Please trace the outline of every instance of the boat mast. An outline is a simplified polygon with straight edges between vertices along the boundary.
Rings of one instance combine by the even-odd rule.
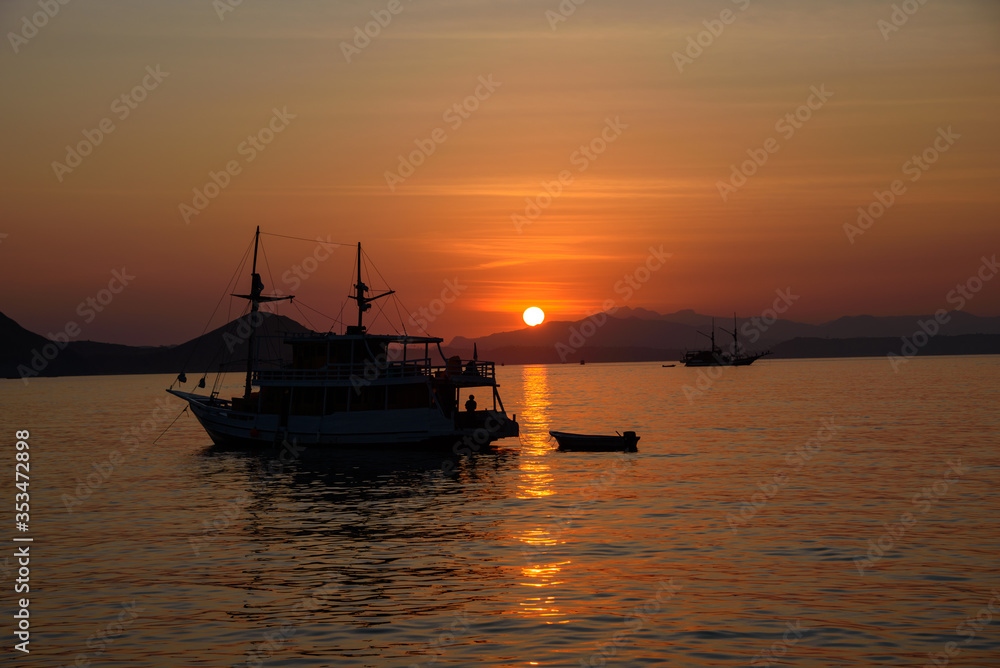
[[[248,320],[249,328],[244,398],[249,400],[252,390],[252,374],[257,355],[256,329],[259,323],[255,315],[259,310],[259,303],[294,299],[294,295],[278,297],[262,296],[264,285],[256,269],[260,233],[259,226],[257,226],[254,239],[254,250],[251,277],[251,287],[249,295],[232,294],[232,296],[248,299],[251,303],[250,316]]]
[[[734,311],[734,328],[732,332],[722,329],[726,332],[732,334],[734,341],[733,354],[734,356],[739,354],[739,347],[737,331],[737,317]]]
[[[717,350],[714,335],[714,318],[712,318],[712,324],[711,335],[704,334],[704,332],[698,331],[698,333],[706,337],[706,338],[710,338],[711,344],[711,350],[714,354]]]
[[[395,290],[390,290],[382,294],[371,297],[365,296],[369,289],[367,285],[362,281],[361,254],[361,245],[359,241],[357,248],[357,282],[355,285],[355,295],[349,295],[349,298],[356,300],[358,307],[358,314],[357,333],[364,333],[365,329],[363,325],[363,313],[371,308],[371,302],[391,294],[394,294]]]
[[[256,314],[259,310],[259,299],[263,286],[256,269],[259,241],[259,225],[255,231],[253,262],[252,264],[250,297],[251,307],[250,326],[249,331],[244,398],[249,400],[252,390],[251,384],[253,367],[256,358],[256,341],[255,330]]]

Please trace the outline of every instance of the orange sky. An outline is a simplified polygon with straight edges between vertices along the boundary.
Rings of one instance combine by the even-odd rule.
[[[428,329],[445,338],[519,328],[522,309],[538,304],[550,319],[577,319],[610,299],[623,306],[754,316],[772,303],[777,288],[801,295],[786,317],[814,323],[850,314],[919,314],[949,307],[945,296],[999,249],[1000,178],[1000,6],[988,0],[929,1],[892,31],[892,3],[853,1],[587,2],[556,23],[559,2],[245,2],[220,17],[209,1],[69,3],[42,21],[36,1],[0,4],[0,24],[6,37],[0,62],[4,126],[0,172],[0,276],[7,286],[0,310],[35,332],[54,333],[76,320],[85,339],[138,344],[178,343],[200,333],[257,225],[270,232],[350,243],[361,241],[407,312],[430,306],[452,280],[465,287]],[[337,314],[348,289],[353,251],[341,248],[295,289],[302,303],[326,313]],[[290,288],[281,277],[314,251],[315,244],[266,239],[271,287]],[[906,191],[852,244],[844,228],[898,179]],[[99,292],[122,266],[136,278],[86,323],[77,307]],[[195,216],[180,209],[232,161],[229,184]],[[671,257],[631,294],[615,288],[661,247]],[[750,154],[768,158],[725,202],[718,187]],[[572,178],[520,231],[512,220],[562,175]],[[965,308],[980,315],[1000,315],[1000,280],[988,283]],[[949,130],[957,136],[925,171],[907,164]],[[435,148],[405,180],[386,179],[419,144]],[[103,121],[112,130],[70,171],[66,147],[96,137]],[[367,45],[346,47],[374,16],[387,23]],[[257,150],[246,141],[269,126],[274,140]],[[689,62],[678,61],[690,38],[706,45]],[[579,149],[592,143],[604,153],[587,158]],[[780,122],[796,110],[808,121]]]

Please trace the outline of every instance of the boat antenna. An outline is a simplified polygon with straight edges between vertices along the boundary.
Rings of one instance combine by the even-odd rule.
[[[357,246],[357,282],[355,285],[355,295],[349,295],[348,298],[353,299],[357,302],[358,308],[358,316],[357,333],[362,334],[366,331],[363,325],[363,313],[371,308],[371,302],[381,298],[396,293],[393,289],[382,294],[370,297],[365,296],[369,292],[369,288],[362,280],[362,272],[361,262],[362,256],[360,241]]]
[[[257,226],[254,239],[254,250],[251,277],[251,285],[250,294],[246,295],[238,294],[231,294],[233,296],[249,300],[251,304],[251,316],[249,320],[248,352],[247,357],[245,387],[244,398],[249,399],[252,389],[252,377],[253,369],[256,359],[256,330],[257,322],[253,314],[258,312],[260,303],[294,299],[294,295],[284,296],[262,296],[264,285],[256,269],[260,231],[259,225]]]

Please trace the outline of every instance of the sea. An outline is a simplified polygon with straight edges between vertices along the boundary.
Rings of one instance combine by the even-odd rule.
[[[521,435],[473,455],[379,451],[332,454],[295,446],[261,452],[216,448],[180,401],[164,392],[172,377],[153,375],[0,380],[3,469],[3,666],[253,667],[576,666],[1000,666],[1000,356],[915,357],[894,367],[885,359],[761,360],[749,367],[696,369],[654,363],[497,366],[502,402],[521,424]],[[640,437],[637,453],[559,453],[549,430],[609,434],[633,429]],[[16,463],[28,464],[28,480],[16,478]],[[15,502],[29,500],[25,515],[15,519]]]

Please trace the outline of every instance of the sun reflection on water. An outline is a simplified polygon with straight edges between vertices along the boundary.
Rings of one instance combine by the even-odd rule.
[[[566,613],[557,604],[558,596],[554,593],[548,593],[546,589],[560,586],[565,584],[565,580],[560,577],[563,567],[571,563],[569,560],[547,564],[538,564],[522,567],[521,571],[522,579],[517,583],[522,586],[535,588],[532,590],[526,590],[526,595],[519,602],[522,613],[531,617],[540,618],[547,623],[561,623],[565,621]],[[564,618],[556,621],[557,616]]]
[[[516,496],[520,499],[537,499],[555,495],[554,480],[549,459],[554,449],[549,435],[551,398],[548,368],[543,366],[526,366],[523,371],[523,415],[520,464]],[[539,563],[539,558],[545,558],[548,550],[565,542],[558,531],[545,524],[518,532],[514,535],[521,544],[524,563],[520,570],[519,586],[532,588],[524,590],[524,596],[519,601],[520,611],[527,616],[549,623],[563,623],[567,621],[566,612],[558,607],[556,589],[564,585],[563,570],[571,561]]]
[[[519,469],[520,477],[517,490],[517,497],[522,499],[549,496],[554,493],[551,487],[553,480],[551,468],[546,458],[553,448],[549,440],[549,410],[551,403],[551,398],[547,367],[542,366],[530,367],[524,367],[523,386],[524,406],[522,410],[521,463]]]

